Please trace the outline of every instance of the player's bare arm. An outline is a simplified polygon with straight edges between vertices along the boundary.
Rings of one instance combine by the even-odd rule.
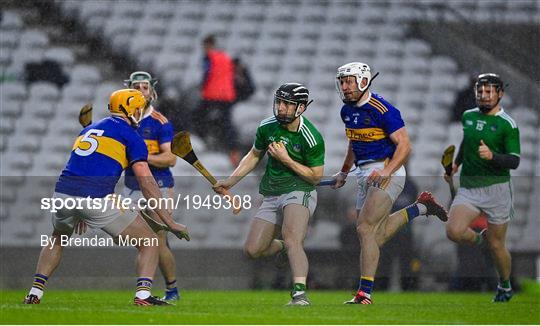
[[[148,166],[147,162],[137,162],[133,164],[132,168],[139,184],[141,189],[141,191],[146,199],[154,198],[158,199],[161,198],[161,192]],[[162,221],[174,231],[180,231],[184,232],[188,229],[185,226],[174,222],[170,213],[167,209],[159,207],[154,210]]]
[[[243,158],[237,167],[233,172],[230,177],[224,180],[219,180],[213,187],[214,191],[220,193],[220,188],[228,189],[232,188],[236,184],[244,177],[250,173],[257,166],[264,154],[265,153],[253,147]]]
[[[299,176],[306,181],[310,183],[315,185],[320,182],[324,172],[324,166],[310,167],[304,165],[300,163],[293,160],[289,155],[285,147],[279,143],[273,142],[268,146],[268,153],[273,157],[281,162],[286,166],[292,170]]]
[[[354,163],[354,154],[352,150],[352,145],[351,141],[349,141],[348,146],[343,165],[341,171],[333,175],[333,177],[336,181],[336,183],[335,184],[331,186],[331,188],[336,189],[341,187],[346,183],[346,179],[349,172]]]
[[[395,145],[396,143],[396,149],[392,159],[390,159],[387,165],[381,170],[376,170],[368,177],[368,182],[377,184],[381,184],[387,179],[396,171],[402,166],[404,165],[412,149],[409,137],[405,127],[403,127],[392,133],[389,137]]]
[[[161,168],[165,168],[174,167],[176,163],[176,157],[171,151],[171,142],[160,144],[159,148],[160,150],[159,154],[148,154],[148,164],[154,167]]]

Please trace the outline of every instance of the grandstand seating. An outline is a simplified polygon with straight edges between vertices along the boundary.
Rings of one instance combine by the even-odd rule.
[[[332,174],[340,168],[346,144],[338,112],[341,103],[335,91],[334,79],[336,67],[350,61],[364,61],[381,73],[372,88],[400,109],[408,125],[414,149],[409,165],[409,175],[426,177],[418,179],[421,188],[428,188],[443,199],[447,194],[446,185],[439,180],[442,173],[439,163],[441,149],[452,143],[457,145],[461,138],[461,126],[447,123],[455,93],[467,84],[467,76],[450,57],[433,53],[428,42],[407,37],[408,25],[412,20],[453,21],[457,17],[447,13],[438,1],[422,1],[422,7],[413,1],[315,2],[306,0],[298,1],[140,1],[135,5],[122,1],[96,1],[56,0],[63,15],[74,17],[95,36],[103,35],[104,42],[113,45],[113,49],[136,60],[141,69],[149,70],[167,86],[186,88],[197,83],[201,74],[201,39],[209,32],[219,34],[219,42],[231,54],[240,56],[251,67],[258,90],[249,101],[236,106],[233,118],[244,141],[250,142],[260,120],[271,114],[272,91],[283,81],[300,81],[308,86],[315,101],[305,115],[319,126],[327,145],[326,174]],[[2,11],[0,65],[4,75],[17,78],[1,82],[1,121],[0,128],[3,182],[11,187],[1,195],[1,222],[0,245],[24,245],[29,234],[48,233],[50,228],[46,214],[26,212],[27,194],[45,189],[33,186],[35,176],[57,176],[67,158],[66,154],[79,130],[76,120],[79,108],[87,102],[94,102],[95,119],[106,116],[106,105],[110,91],[122,86],[123,75],[107,82],[98,67],[80,62],[72,49],[52,44],[46,32],[25,25],[23,12],[14,9]],[[224,211],[218,214],[181,210],[175,214],[190,227],[194,241],[187,247],[241,246],[247,230],[247,211],[236,217]],[[483,22],[497,17],[508,23],[538,23],[540,19],[539,2],[505,0],[492,2],[478,1],[451,1],[444,3],[471,21]],[[540,141],[538,108],[512,107],[508,93],[503,103],[520,126],[522,137],[522,164],[514,174],[524,179],[540,175]],[[518,188],[524,191],[517,200],[519,227],[510,228],[511,247],[524,248],[533,244],[540,226],[536,217],[540,187],[537,182],[518,181]],[[37,83],[27,86],[21,81],[24,64],[44,58],[57,59],[71,78],[61,91],[49,83]],[[449,251],[450,245],[440,224],[421,221],[415,225],[423,248],[438,252]],[[207,168],[220,176],[233,171],[225,155],[211,152],[197,136],[191,141]],[[180,159],[173,170],[175,176],[183,176],[178,180],[177,191],[183,194],[193,193],[212,194],[206,183],[196,188],[191,181],[197,172]],[[307,241],[308,246],[336,247],[336,224],[320,222]],[[256,196],[256,182],[247,179],[236,188]],[[54,177],[44,183],[52,189]],[[341,22],[353,24],[344,29]]]

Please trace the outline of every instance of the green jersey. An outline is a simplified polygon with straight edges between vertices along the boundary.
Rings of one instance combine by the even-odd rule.
[[[282,142],[285,146],[290,157],[295,161],[303,165],[310,167],[323,166],[325,152],[324,141],[321,135],[312,123],[300,115],[300,124],[297,132],[290,132],[273,117],[268,118],[262,121],[257,130],[254,145],[255,149],[262,151],[266,151],[269,145],[273,142]],[[308,192],[314,190],[315,186],[306,181],[299,176],[292,170],[280,162],[269,155],[265,173],[259,187],[259,192],[264,196],[275,196],[280,195],[294,191],[304,191]]]
[[[463,158],[460,182],[461,187],[468,188],[486,187],[494,184],[506,182],[510,180],[510,173],[509,169],[496,167],[491,161],[483,159],[479,156],[478,149],[482,140],[490,149],[493,153],[504,154],[511,154],[519,157],[520,153],[519,130],[515,121],[502,109],[496,115],[487,115],[482,113],[476,108],[463,112],[462,121],[464,135],[462,144]]]

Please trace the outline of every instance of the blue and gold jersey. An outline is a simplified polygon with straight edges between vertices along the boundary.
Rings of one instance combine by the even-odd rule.
[[[341,118],[345,125],[347,138],[351,141],[356,164],[361,164],[372,161],[377,161],[392,157],[395,151],[396,146],[389,137],[392,133],[404,127],[404,123],[398,110],[377,94],[371,93],[369,100],[360,106],[356,106],[347,104],[342,107],[341,112]]]
[[[143,118],[139,124],[137,131],[144,140],[147,146],[149,154],[160,154],[160,145],[171,142],[174,135],[172,124],[160,113],[152,108],[151,108],[149,113]],[[170,188],[174,186],[174,180],[171,172],[169,168],[159,168],[150,165],[150,169],[159,187],[163,187]],[[125,171],[125,184],[129,189],[136,190],[141,190],[138,183],[131,168],[130,168]]]
[[[81,131],[73,146],[70,158],[56,185],[55,191],[61,193],[73,196],[99,198],[114,193],[115,186],[124,169],[139,161],[146,161],[148,154],[144,141],[134,129],[124,120],[118,117],[108,117],[88,126]]]

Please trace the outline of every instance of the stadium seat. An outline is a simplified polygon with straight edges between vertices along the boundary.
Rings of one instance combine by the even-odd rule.
[[[146,3],[145,10],[145,19],[149,19],[159,21],[170,21],[174,17],[175,11],[175,6],[171,3],[165,3],[161,1],[150,1]]]
[[[1,89],[0,95],[2,99],[11,100],[24,100],[28,97],[27,92],[25,85],[23,83],[16,81],[9,82],[4,82],[0,83],[0,91]]]
[[[77,83],[85,86],[83,87],[94,86],[101,81],[101,74],[99,70],[95,67],[91,65],[83,64],[78,64],[73,67],[71,74],[71,83]]]
[[[58,89],[57,85],[50,82],[41,81],[30,84],[29,89],[29,100],[37,102],[43,101],[44,102],[52,102],[58,100],[60,94],[60,90]]]
[[[6,51],[7,52],[6,50],[11,50],[15,49],[18,45],[20,37],[20,33],[18,31],[14,30],[7,30],[1,29],[0,31],[2,34],[2,38],[0,38],[0,45],[3,51],[2,52]]]
[[[7,140],[7,135],[11,134],[13,132],[14,128],[13,119],[11,118],[2,116],[2,119],[0,119],[0,134],[2,134],[2,138],[3,142]]]
[[[75,62],[75,55],[71,49],[63,47],[50,47],[45,51],[44,55],[44,59],[53,60],[59,63],[64,67],[68,67],[69,68],[73,66]]]
[[[70,84],[62,89],[62,100],[66,101],[89,102],[95,97],[93,89],[89,87],[82,87],[76,84]]]
[[[46,33],[42,31],[38,30],[25,30],[20,37],[19,46],[21,48],[29,50],[42,51],[47,47],[49,43],[49,39]]]
[[[23,176],[26,170],[27,170],[32,166],[33,160],[33,156],[31,152],[17,150],[21,147],[17,147],[18,144],[13,144],[13,147],[10,141],[9,148],[11,149],[5,154],[2,155],[2,176]],[[25,142],[25,140],[20,140],[21,142]]]
[[[22,29],[24,25],[24,24],[23,20],[21,16],[18,12],[11,10],[3,10],[2,13],[2,18],[0,21],[0,28],[2,32],[2,34],[6,31],[18,31]]]

